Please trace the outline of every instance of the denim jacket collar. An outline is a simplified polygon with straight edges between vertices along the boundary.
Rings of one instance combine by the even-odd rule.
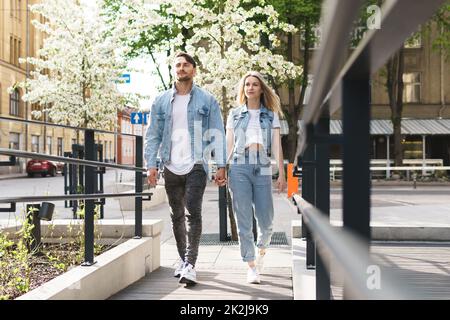
[[[177,88],[176,90],[175,81],[172,85],[171,89],[172,91],[172,99],[174,98],[177,93]],[[197,85],[194,82],[192,86],[192,87],[189,93],[188,94],[192,97],[193,94],[195,93]]]
[[[259,109],[262,115],[263,114],[269,114],[269,110],[261,103],[260,105],[260,109]],[[241,112],[241,116],[246,113],[248,113],[248,109],[247,104],[244,104],[242,107]]]

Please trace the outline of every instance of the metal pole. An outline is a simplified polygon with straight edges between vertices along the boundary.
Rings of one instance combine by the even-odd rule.
[[[326,113],[321,116],[316,127],[317,135],[324,138],[316,146],[316,182],[315,189],[316,201],[315,205],[329,220],[330,200],[330,163],[329,159],[330,155],[329,148],[329,115]],[[329,260],[322,257],[323,252],[316,255],[316,300],[330,300],[331,295],[330,288],[330,274],[325,262]]]
[[[30,57],[30,17],[29,0],[27,0],[26,3],[26,57]],[[28,139],[29,131],[29,126],[27,122],[25,124],[25,146],[24,150],[28,152],[28,145],[29,137]],[[26,79],[28,80],[30,77],[30,67],[28,61],[26,64]],[[25,102],[25,120],[28,120],[29,102]],[[25,88],[26,92],[29,90]]]
[[[311,203],[315,203],[315,170],[314,166],[315,154],[315,145],[312,141],[313,132],[312,128],[307,128],[309,132],[307,136],[310,137],[309,141],[305,150],[303,160],[303,176],[302,197],[307,201]],[[306,265],[307,269],[314,269],[316,264],[315,259],[315,245],[311,233],[304,220],[302,214],[302,234],[306,239],[307,244],[306,255]]]
[[[388,134],[386,137],[387,148],[386,153],[387,153],[386,158],[387,167],[386,174],[386,179],[389,179],[390,177],[390,168],[389,170],[390,164],[390,137]]]
[[[222,186],[224,187],[219,187],[219,235],[220,241],[227,241],[227,201],[226,186]]]
[[[370,230],[370,161],[369,157],[370,147],[370,94],[369,73],[363,70],[364,65],[358,65],[359,69],[354,71],[355,76],[354,78],[348,75],[344,78],[343,85],[343,117],[344,123],[343,130],[344,134],[343,175],[343,221],[344,229],[349,230],[362,238],[363,244],[367,246],[367,254],[369,254]],[[348,296],[348,289],[344,281],[344,298]]]
[[[142,238],[142,197],[135,197],[135,238]],[[135,162],[136,167],[143,167],[143,140],[142,136],[137,136],[135,141],[136,145],[136,155],[135,153],[136,160],[136,164]],[[143,190],[143,180],[141,171],[135,171],[135,192],[140,194]]]
[[[34,226],[31,233],[32,233],[32,237],[31,242],[27,243],[28,249],[30,253],[36,253],[39,249],[41,245],[41,227],[40,220],[38,216],[39,214],[40,204],[27,204],[26,207],[26,214],[28,221],[34,225]]]
[[[94,200],[85,200],[85,212],[84,216],[85,222],[85,260],[82,266],[89,266],[94,264],[94,213],[95,207]],[[84,150],[86,160],[95,160],[95,145],[94,130],[85,130],[85,145]],[[86,166],[85,171],[85,194],[93,194],[95,191],[95,178],[96,180],[95,168],[90,166]]]
[[[424,135],[422,135],[422,167],[425,167],[426,153],[426,136]],[[422,176],[425,176],[425,169],[422,169]]]
[[[254,241],[257,241],[257,235],[258,237],[257,228],[257,222],[255,218],[255,210],[253,207],[253,226],[252,230],[253,230]]]

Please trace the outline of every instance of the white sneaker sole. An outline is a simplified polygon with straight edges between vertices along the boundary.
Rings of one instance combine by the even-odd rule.
[[[248,280],[246,281],[250,284],[260,284],[261,281],[259,280],[254,280],[250,281]]]
[[[186,277],[181,277],[179,281],[180,284],[193,285],[195,285],[197,283],[196,280],[190,279]]]

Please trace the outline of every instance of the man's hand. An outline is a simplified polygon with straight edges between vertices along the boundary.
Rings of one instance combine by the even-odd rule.
[[[149,187],[155,187],[157,183],[157,178],[158,172],[157,168],[151,168],[147,170],[147,179]]]
[[[219,168],[216,173],[214,178],[216,185],[220,187],[226,185],[227,179],[226,181],[225,172],[225,168]]]

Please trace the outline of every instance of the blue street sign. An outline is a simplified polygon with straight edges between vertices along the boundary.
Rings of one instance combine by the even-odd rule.
[[[134,112],[136,113],[131,113],[131,124],[142,124],[143,120],[143,114],[139,112]]]
[[[129,74],[122,74],[121,78],[124,80],[122,80],[124,84],[125,83],[129,84],[131,81],[131,75]]]
[[[150,114],[148,112],[144,112],[143,115],[143,124],[145,125],[149,124],[150,120],[149,122],[149,118]]]

